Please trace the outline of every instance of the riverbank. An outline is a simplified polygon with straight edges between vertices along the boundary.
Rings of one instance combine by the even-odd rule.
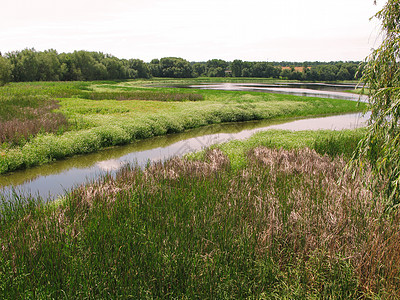
[[[127,167],[114,178],[107,176],[98,182],[80,187],[65,196],[64,200],[54,205],[45,204],[39,199],[18,199],[14,202],[2,202],[0,222],[0,295],[4,298],[44,298],[48,297],[87,298],[127,297],[140,298],[266,298],[270,299],[317,298],[396,298],[400,291],[397,275],[399,271],[398,235],[399,217],[386,214],[379,198],[367,189],[369,173],[359,174],[354,178],[345,172],[346,161],[365,129],[354,131],[333,132],[329,131],[305,132],[272,131],[260,133],[245,141],[236,141],[217,146],[189,160],[175,158],[163,164],[153,164],[145,169]]]
[[[149,87],[142,86],[143,81],[119,82],[25,83],[14,84],[0,88],[0,97],[4,103],[8,101],[13,109],[21,103],[20,99],[25,99],[28,106],[18,109],[31,110],[45,100],[50,98],[56,101],[60,107],[55,111],[67,119],[67,123],[49,132],[33,131],[15,142],[10,140],[3,142],[0,152],[0,174],[15,170],[28,168],[78,154],[92,153],[110,146],[126,144],[141,139],[177,132],[206,125],[219,123],[301,116],[322,115],[361,111],[365,106],[351,101],[301,97],[286,95],[259,93],[255,92],[194,90],[176,89]],[[21,128],[25,128],[28,121],[8,120],[2,122],[17,122]],[[0,111],[0,116],[9,116],[9,113]],[[40,114],[34,114],[29,120],[38,118]]]

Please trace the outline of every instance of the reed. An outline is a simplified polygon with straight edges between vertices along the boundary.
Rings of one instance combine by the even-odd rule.
[[[56,111],[60,106],[57,101],[44,96],[13,96],[0,98],[0,145],[4,143],[10,144],[11,146],[18,145],[24,145],[26,141],[30,140],[39,133],[44,133],[49,132],[53,133],[62,132],[67,128],[68,124],[66,117],[61,113]]]
[[[269,298],[273,299],[336,298],[344,299],[377,298],[396,298],[400,292],[398,277],[400,271],[399,236],[399,213],[385,214],[379,198],[365,187],[372,175],[367,172],[354,177],[343,172],[346,161],[342,156],[333,158],[308,149],[289,150],[256,147],[246,151],[247,163],[239,168],[232,168],[228,157],[217,149],[207,151],[203,160],[187,160],[175,158],[165,163],[152,164],[144,170],[134,167],[127,167],[114,177],[106,176],[99,181],[76,189],[55,205],[47,205],[38,199],[18,198],[13,202],[3,201],[0,217],[0,295],[4,298],[165,298]]]
[[[127,100],[142,100],[165,101],[197,101],[204,100],[204,95],[191,93],[181,93],[167,92],[145,91],[129,91],[107,92],[93,92],[81,93],[80,96],[81,98],[95,100],[120,100],[118,101]]]

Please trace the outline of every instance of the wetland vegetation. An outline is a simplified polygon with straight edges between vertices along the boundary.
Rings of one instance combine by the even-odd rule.
[[[3,201],[0,217],[0,295],[4,298],[210,298],[248,298],[275,299],[332,298],[395,298],[399,293],[399,213],[388,215],[378,195],[369,189],[371,172],[358,173],[354,178],[346,169],[346,163],[355,146],[365,133],[364,128],[356,131],[332,132],[298,132],[276,131],[259,133],[246,141],[236,141],[215,147],[188,159],[175,158],[164,163],[153,164],[144,169],[131,166],[120,171],[116,177],[106,176],[96,182],[77,188],[53,204],[47,204],[36,198],[18,198],[13,202]]]
[[[397,242],[398,217],[385,215],[385,206],[368,187],[371,177],[369,172],[360,173],[353,178],[345,166],[366,130],[336,131],[310,131],[294,132],[277,130],[259,133],[244,141],[234,141],[182,158],[175,158],[164,163],[152,164],[144,169],[131,165],[118,172],[115,177],[107,175],[96,181],[72,190],[53,203],[37,197],[14,195],[12,199],[3,197],[0,207],[0,295],[5,298],[111,298],[191,298],[195,297],[238,298],[332,298],[391,297],[399,292]],[[40,119],[37,110],[64,117],[56,130],[45,128],[3,140],[1,161],[3,172],[50,161],[79,153],[88,153],[110,146],[214,123],[261,119],[332,114],[359,111],[364,108],[364,104],[348,101],[251,92],[176,89],[152,87],[172,80],[159,79],[151,81],[13,83],[1,89],[3,123],[11,110],[21,123]]]
[[[218,123],[290,117],[333,114],[360,111],[364,107],[355,102],[332,99],[309,98],[285,95],[249,92],[239,92],[200,90],[174,89],[141,86],[142,81],[124,81],[120,82],[57,82],[35,83],[13,83],[0,89],[0,100],[2,104],[0,111],[0,130],[1,144],[0,174],[25,168],[78,154],[90,153],[106,147],[124,144],[140,139],[177,132],[181,132],[187,129]],[[146,84],[164,82],[155,80]]]

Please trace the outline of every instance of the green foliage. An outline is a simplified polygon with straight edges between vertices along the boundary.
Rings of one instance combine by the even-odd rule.
[[[25,50],[7,53],[6,56],[13,67],[12,72],[13,80],[17,82],[32,81],[56,81],[61,80],[65,81],[82,80],[95,80],[141,78],[150,78],[150,73],[146,64],[140,60],[122,60],[115,57],[98,52],[78,51],[71,53],[63,53],[59,54],[54,50],[50,50],[39,52],[34,49],[23,49]]]
[[[61,81],[116,80],[157,77],[176,78],[189,78],[201,76],[216,77],[223,77],[280,78],[294,80],[323,81],[346,80],[354,80],[358,64],[354,62],[332,62],[328,63],[314,62],[299,63],[283,62],[253,62],[237,60],[230,62],[219,59],[212,59],[206,62],[189,63],[186,59],[171,57],[154,59],[148,64],[138,59],[119,59],[111,55],[99,52],[79,51],[58,54],[56,50],[37,51],[32,48],[7,53],[5,57],[11,63],[12,81],[20,82],[31,81]],[[308,66],[302,71],[295,71],[294,66]],[[283,66],[293,66],[292,69],[282,69]]]
[[[156,76],[174,78],[189,78],[193,77],[193,69],[190,63],[186,60],[181,58],[170,57],[166,57],[159,60],[152,60],[151,65],[150,71],[155,72],[151,75]]]
[[[194,77],[205,76],[206,74],[206,64],[204,63],[194,63],[192,67],[193,67]]]
[[[6,84],[11,81],[11,77],[12,67],[9,61],[0,54],[0,86],[2,86]]]
[[[368,128],[368,133],[361,143],[356,156],[359,164],[366,159],[373,165],[377,182],[385,182],[385,188],[389,207],[394,207],[400,204],[400,87],[400,2],[397,0],[389,0],[381,11],[376,14],[376,17],[382,21],[382,32],[384,39],[379,48],[373,51],[371,55],[367,58],[366,64],[362,71],[362,75],[361,82],[365,83],[368,90],[364,91],[369,95],[369,104],[367,109],[371,111],[371,115]]]
[[[206,62],[206,71],[205,71],[208,77],[225,77],[225,70],[226,72],[229,64],[229,63],[223,60],[219,59],[213,59]]]

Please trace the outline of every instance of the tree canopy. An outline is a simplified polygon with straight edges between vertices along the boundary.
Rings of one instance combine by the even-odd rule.
[[[11,79],[11,65],[9,61],[5,58],[1,56],[1,52],[0,54],[0,86],[4,85],[10,81]]]
[[[205,62],[190,62],[182,58],[172,57],[166,57],[159,59],[153,59],[150,63],[146,63],[139,59],[121,59],[108,54],[80,50],[69,53],[58,53],[53,49],[42,51],[27,48],[21,51],[13,51],[5,54],[0,63],[0,68],[2,72],[2,84],[11,81],[19,82],[24,81],[67,81],[118,80],[155,77],[188,78],[204,76],[211,77],[243,77],[272,78],[290,80],[321,81],[354,80],[359,62],[306,62],[302,63],[290,62],[256,62],[237,60],[231,62],[220,59],[212,59]]]

